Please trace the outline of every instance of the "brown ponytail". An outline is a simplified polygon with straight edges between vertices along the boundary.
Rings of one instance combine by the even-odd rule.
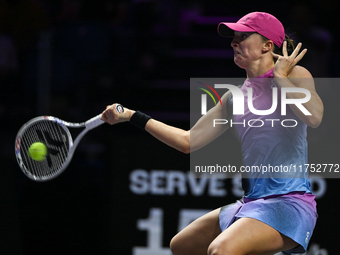
[[[288,55],[291,55],[295,48],[294,41],[286,34],[285,33],[285,37],[284,41],[287,41],[287,51]],[[280,48],[278,46],[274,44],[273,49],[273,51],[275,54],[282,55],[282,51],[283,43]],[[264,41],[265,41],[269,40],[265,37],[261,35]],[[273,57],[274,61],[275,63],[277,59]]]
[[[295,48],[294,42],[286,33],[284,41],[287,41],[287,51],[288,55],[291,55]],[[273,51],[273,52],[277,54],[282,55],[282,51],[283,43],[282,46],[280,48],[274,44]],[[276,61],[276,59],[273,60]]]

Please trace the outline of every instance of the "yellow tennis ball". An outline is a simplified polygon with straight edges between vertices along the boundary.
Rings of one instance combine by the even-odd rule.
[[[35,142],[37,143],[34,143],[29,147],[28,152],[29,155],[33,160],[40,161],[44,160],[47,153],[47,148],[44,143],[39,142]]]

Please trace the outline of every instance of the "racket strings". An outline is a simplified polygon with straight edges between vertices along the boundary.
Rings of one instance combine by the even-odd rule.
[[[53,121],[47,120],[42,120],[32,124],[21,136],[21,149],[22,159],[25,166],[25,173],[31,177],[29,178],[38,179],[42,180],[50,178],[58,173],[63,166],[67,159],[69,150],[69,139],[68,134],[62,126],[57,123]],[[36,161],[31,158],[28,153],[29,146],[35,142],[41,142],[45,144],[47,148],[47,154],[45,159],[41,161]]]

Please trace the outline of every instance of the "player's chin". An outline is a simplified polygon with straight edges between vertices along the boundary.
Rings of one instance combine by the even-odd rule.
[[[245,69],[245,66],[243,62],[238,58],[234,58],[234,63],[239,67],[243,69]]]

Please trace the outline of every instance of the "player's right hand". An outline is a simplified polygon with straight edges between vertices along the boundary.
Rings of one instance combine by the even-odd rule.
[[[122,106],[122,105],[116,103],[106,107],[102,114],[101,119],[102,120],[112,125],[123,122],[129,121],[131,117],[135,111],[129,109]]]

